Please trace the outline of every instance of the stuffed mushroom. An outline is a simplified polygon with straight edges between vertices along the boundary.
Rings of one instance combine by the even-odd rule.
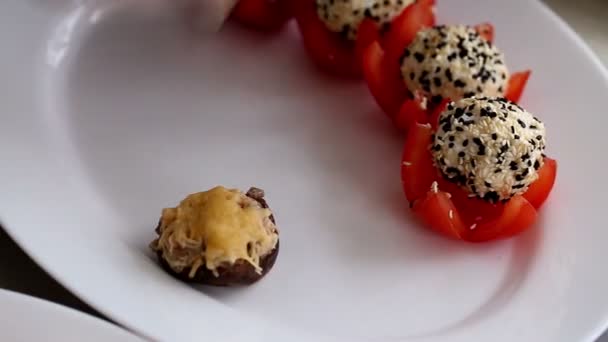
[[[252,284],[266,275],[273,266],[277,257],[279,248],[279,237],[273,214],[264,198],[264,191],[253,187],[246,193],[233,189],[218,186],[210,190],[189,195],[177,207],[163,209],[156,232],[159,236],[149,245],[157,255],[161,266],[173,275],[184,281],[220,286],[241,285]]]

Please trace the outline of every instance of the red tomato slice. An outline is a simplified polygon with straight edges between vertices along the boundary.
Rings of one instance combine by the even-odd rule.
[[[528,70],[526,71],[512,74],[509,80],[507,89],[504,97],[513,102],[518,103],[522,95],[526,85],[532,71]]]
[[[495,220],[475,225],[469,226],[469,232],[464,235],[464,239],[471,242],[484,242],[492,240],[512,237],[526,230],[536,221],[537,215],[536,209],[522,196],[515,196],[509,200],[502,210],[502,214]]]
[[[408,99],[404,101],[398,113],[393,119],[396,126],[400,131],[407,132],[412,125],[416,123],[425,123],[428,119],[427,111],[423,104],[423,98],[419,93],[415,93],[414,99]]]
[[[557,162],[551,158],[545,157],[543,166],[538,171],[539,178],[533,183],[523,195],[530,203],[533,206],[537,209],[541,207],[548,197],[555,183],[557,171]]]
[[[433,128],[434,129],[436,129],[438,125],[439,117],[444,110],[445,110],[447,106],[447,105],[452,101],[448,99],[443,99],[442,102],[434,107],[431,112],[429,122]]]
[[[240,0],[235,7],[231,14],[234,19],[243,24],[260,30],[278,30],[285,24],[289,17],[288,12],[284,0]]]
[[[539,178],[523,196],[515,196],[505,204],[492,204],[477,198],[470,198],[466,192],[457,185],[446,180],[439,175],[433,163],[429,147],[433,131],[429,124],[424,125],[416,123],[410,129],[406,142],[402,159],[401,171],[402,183],[406,197],[412,205],[414,211],[428,227],[449,237],[461,239],[472,242],[481,242],[515,236],[532,226],[537,217],[537,210],[549,194],[554,184],[557,166],[554,160],[547,158],[544,165],[539,171]]]
[[[416,201],[413,206],[413,210],[426,226],[443,235],[455,239],[462,239],[467,232],[465,224],[462,221],[457,210],[453,204],[448,193],[441,191],[431,190],[427,192],[426,196]]]
[[[474,27],[478,34],[485,39],[490,42],[493,42],[494,38],[494,30],[495,32],[493,25],[490,23],[481,23],[483,24],[479,24]]]
[[[387,115],[392,118],[396,116],[399,111],[402,104],[407,97],[407,89],[404,82],[400,79],[400,73],[393,73],[386,69],[385,52],[377,41],[369,46],[366,50],[363,57],[363,73],[370,91],[378,104]]]
[[[355,52],[358,63],[360,66],[363,65],[363,60],[366,49],[372,44],[380,39],[380,32],[377,24],[373,20],[366,18],[359,26],[357,33],[357,39],[355,45]]]
[[[523,196],[515,196],[503,207],[501,213],[496,219],[479,221],[468,221],[463,218],[450,193],[436,189],[431,189],[425,196],[414,202],[413,210],[417,215],[429,228],[446,236],[471,242],[484,242],[512,237],[521,233],[531,227],[536,220],[537,216],[536,210]]]
[[[386,48],[390,63],[395,64],[395,69],[399,66],[398,61],[405,48],[412,42],[419,30],[427,27],[431,27],[435,25],[435,17],[434,12],[435,4],[435,0],[418,0],[409,6],[398,16],[392,21],[390,29],[385,40]]]
[[[431,144],[432,130],[431,125],[415,123],[411,128],[406,139],[404,151],[402,156],[401,175],[403,188],[407,199],[411,203],[418,199],[422,198],[429,190],[433,182],[437,181],[437,171],[432,162],[430,156],[429,145]]]
[[[309,55],[318,66],[325,71],[338,75],[348,77],[361,77],[361,68],[355,55],[355,48],[354,44],[341,37],[337,34],[328,30],[323,22],[317,17],[315,1],[307,1],[297,5],[296,19],[301,32],[304,45]]]

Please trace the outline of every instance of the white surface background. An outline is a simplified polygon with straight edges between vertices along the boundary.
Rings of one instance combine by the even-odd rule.
[[[42,271],[8,238],[0,228],[0,288],[6,288],[30,294],[64,304],[92,314],[97,314],[65,290]],[[544,0],[548,4],[572,26],[590,45],[608,67],[608,20],[608,0]],[[605,334],[598,342],[608,342],[608,334]]]

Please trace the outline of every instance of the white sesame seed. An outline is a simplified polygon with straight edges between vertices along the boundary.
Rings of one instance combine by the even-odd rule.
[[[452,219],[453,219],[453,210],[449,210],[449,218]]]
[[[439,189],[438,191],[438,184],[435,180],[431,185],[431,192],[436,193],[438,193]]]
[[[412,163],[407,161],[403,161],[402,165],[403,164],[405,166],[411,166],[412,164]]]
[[[476,222],[474,225],[473,223],[470,227],[470,230],[474,230],[477,226]]]

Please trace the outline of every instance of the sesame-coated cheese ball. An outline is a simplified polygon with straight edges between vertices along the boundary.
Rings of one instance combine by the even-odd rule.
[[[419,31],[414,40],[402,54],[401,66],[402,76],[406,85],[412,93],[418,89],[438,103],[443,97],[454,101],[462,98],[476,96],[503,97],[506,89],[509,73],[504,61],[504,56],[493,44],[479,35],[474,28],[462,25],[438,26]]]
[[[466,98],[449,104],[446,110],[440,115],[438,128],[433,139],[431,149],[435,165],[447,179],[460,185],[474,197],[478,197],[493,203],[510,199],[513,195],[523,194],[538,177],[538,172],[544,161],[545,137],[545,128],[542,122],[516,104],[501,98]]]
[[[384,28],[408,6],[414,2],[414,0],[316,0],[318,16],[325,24],[330,31],[341,33],[349,39],[355,40],[359,26],[365,18],[370,18],[379,24],[379,26]]]

